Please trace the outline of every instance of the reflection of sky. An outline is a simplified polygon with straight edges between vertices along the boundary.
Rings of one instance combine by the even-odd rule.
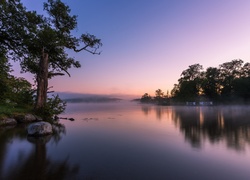
[[[58,77],[51,81],[55,91],[66,91],[86,93],[94,93],[109,94],[113,93],[134,94],[142,95],[143,93],[147,92],[153,95],[154,91],[159,88],[165,92],[172,89],[174,84],[180,76],[181,72],[191,65],[197,63],[201,63],[206,68],[211,66],[216,67],[220,64],[238,58],[242,58],[245,62],[249,61],[250,33],[249,12],[250,1],[244,0],[211,0],[207,1],[193,0],[181,0],[175,1],[169,0],[147,1],[143,0],[131,1],[118,1],[114,0],[100,1],[77,1],[62,0],[70,6],[72,13],[78,15],[78,30],[73,34],[78,35],[85,32],[92,33],[102,39],[104,45],[101,49],[102,53],[100,56],[93,56],[84,52],[76,54],[70,53],[77,59],[81,60],[83,68],[75,70],[69,70],[73,77]],[[41,12],[42,2],[27,0],[21,0],[26,4],[29,9],[37,9]]]
[[[21,165],[22,166],[25,161],[29,156],[34,147],[32,144],[28,143],[27,143],[26,139],[24,140],[14,139],[7,145],[6,152],[4,158],[2,175],[7,175],[7,174],[10,169],[13,170],[17,164]]]
[[[77,179],[188,179],[249,179],[250,175],[249,169],[250,145],[248,139],[249,135],[242,133],[239,137],[239,141],[244,143],[244,149],[237,149],[237,144],[232,144],[229,147],[226,142],[236,137],[238,131],[242,131],[241,126],[249,130],[248,116],[250,109],[249,107],[231,107],[227,108],[219,107],[183,107],[179,106],[175,107],[147,105],[125,102],[127,103],[70,103],[66,113],[60,116],[76,118],[76,121],[62,120],[59,121],[65,125],[66,133],[59,142],[55,143],[50,140],[46,145],[46,149],[39,149],[46,154],[46,159],[50,164],[55,164],[66,161],[68,165],[79,165],[79,171],[77,175]],[[31,151],[31,144],[25,140],[12,139],[13,143],[8,145],[5,158],[4,167],[5,171],[12,170],[20,166],[22,159],[25,160]],[[201,146],[196,146],[191,143],[192,135],[198,135],[197,137],[201,139]],[[218,115],[224,119],[224,126],[220,125]],[[210,138],[220,132],[217,139]],[[33,156],[38,155],[33,151]],[[186,132],[195,132],[190,134]]]
[[[226,179],[233,179],[250,177],[248,169],[249,165],[249,143],[246,142],[244,151],[235,151],[234,147],[227,146],[226,141],[227,137],[223,137],[215,142],[211,142],[206,134],[206,129],[202,130],[207,124],[210,121],[217,123],[216,119],[210,118],[216,116],[217,109],[209,107],[194,107],[188,108],[184,107],[164,107],[148,105],[138,105],[131,103],[116,103],[106,104],[109,107],[115,106],[117,108],[105,108],[105,104],[99,104],[78,103],[76,104],[69,104],[69,109],[78,108],[73,114],[69,111],[63,116],[77,119],[73,122],[65,120],[61,120],[66,126],[67,134],[57,146],[50,147],[48,153],[52,157],[65,157],[68,153],[71,163],[81,164],[81,173],[91,177],[96,177],[120,178],[121,176],[125,179],[140,179],[152,177],[171,178],[178,178],[201,179],[199,178],[215,179],[219,178]],[[185,121],[195,122],[194,127],[201,128],[202,147],[194,147],[190,145],[180,128]],[[234,108],[230,109],[223,109],[222,115],[231,113],[237,116],[241,113],[235,111],[239,108]],[[188,119],[178,115],[177,110],[185,109]],[[176,125],[175,118],[179,119]],[[94,119],[86,121],[85,118]],[[245,142],[245,139],[240,140]],[[63,148],[63,151],[58,150]]]

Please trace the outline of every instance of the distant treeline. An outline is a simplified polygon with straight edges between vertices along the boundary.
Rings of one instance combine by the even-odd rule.
[[[144,103],[152,102],[160,104],[179,104],[187,102],[192,102],[211,101],[215,103],[222,103],[226,104],[237,103],[250,103],[250,63],[244,63],[242,59],[237,59],[230,62],[226,62],[222,64],[217,67],[209,67],[204,71],[202,65],[198,64],[190,65],[188,69],[184,70],[181,74],[181,76],[178,80],[178,84],[174,84],[174,86],[169,95],[169,91],[165,94],[161,89],[156,90],[154,97],[151,97],[147,92],[141,97],[140,101]]]
[[[93,102],[97,103],[104,102],[115,102],[123,100],[118,98],[104,97],[94,96],[92,97],[76,98],[65,99],[64,101],[71,103],[88,103]]]

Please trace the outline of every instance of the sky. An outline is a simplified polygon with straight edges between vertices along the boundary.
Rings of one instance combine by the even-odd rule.
[[[78,25],[77,30],[72,32],[75,36],[79,37],[82,33],[89,33],[94,35],[102,40],[103,45],[100,49],[102,55],[93,55],[83,51],[79,53],[69,52],[70,55],[81,62],[82,67],[78,69],[73,69],[69,70],[71,77],[65,76],[55,78],[49,82],[49,86],[53,86],[53,90],[59,92],[69,92],[99,94],[119,94],[136,95],[139,97],[146,93],[154,96],[155,90],[160,89],[165,92],[170,91],[177,82],[183,70],[187,69],[190,65],[198,63],[203,65],[204,69],[211,67],[217,67],[224,62],[228,62],[234,59],[241,59],[245,62],[250,62],[250,0],[132,0],[61,0],[71,8],[71,14],[78,16]],[[43,13],[43,1],[25,0],[20,1],[30,10],[35,10],[39,13]],[[22,74],[25,78],[32,79],[30,74]],[[14,65],[15,72],[19,73],[18,66]]]

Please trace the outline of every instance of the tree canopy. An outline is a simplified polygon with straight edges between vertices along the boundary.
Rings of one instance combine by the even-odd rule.
[[[47,101],[48,79],[52,78],[55,76],[66,74],[70,76],[69,69],[73,67],[80,68],[81,66],[79,61],[68,55],[67,50],[72,50],[75,52],[85,51],[94,54],[100,54],[97,49],[102,45],[101,40],[90,34],[83,34],[79,37],[74,37],[73,32],[77,26],[77,15],[71,15],[71,9],[64,3],[59,0],[49,0],[44,3],[44,14],[40,15],[33,11],[28,11],[20,1],[21,0],[0,0],[0,15],[1,19],[0,28],[0,55],[1,59],[5,58],[9,60],[20,61],[22,72],[29,72],[35,75],[37,87],[36,109],[41,109],[45,107]]]
[[[171,97],[165,96],[161,89],[156,90],[154,101],[148,93],[145,93],[141,98],[141,102],[158,102],[158,104],[170,104],[170,102],[173,104],[177,104],[189,102],[212,101],[215,103],[250,103],[250,63],[245,63],[240,59],[236,59],[231,61],[223,63],[217,67],[208,67],[205,71],[202,65],[198,64],[190,65],[187,69],[182,72],[177,85],[176,83],[171,91]]]
[[[182,72],[181,77],[178,81],[179,83],[173,88],[172,93],[173,97],[178,100],[183,101],[198,101],[202,98],[207,100],[225,102],[249,102],[250,98],[248,91],[250,88],[250,76],[249,72],[250,68],[249,63],[245,63],[240,59],[236,59],[222,64],[217,68],[215,67],[210,67],[205,70],[207,71],[202,71],[202,66],[198,64],[191,65],[188,69]]]

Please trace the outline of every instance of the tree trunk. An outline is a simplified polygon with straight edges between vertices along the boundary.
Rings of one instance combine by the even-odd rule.
[[[35,108],[36,110],[44,108],[46,104],[47,98],[48,79],[48,53],[45,53],[43,47],[42,54],[39,64],[39,70],[37,74],[37,95],[36,104]]]

